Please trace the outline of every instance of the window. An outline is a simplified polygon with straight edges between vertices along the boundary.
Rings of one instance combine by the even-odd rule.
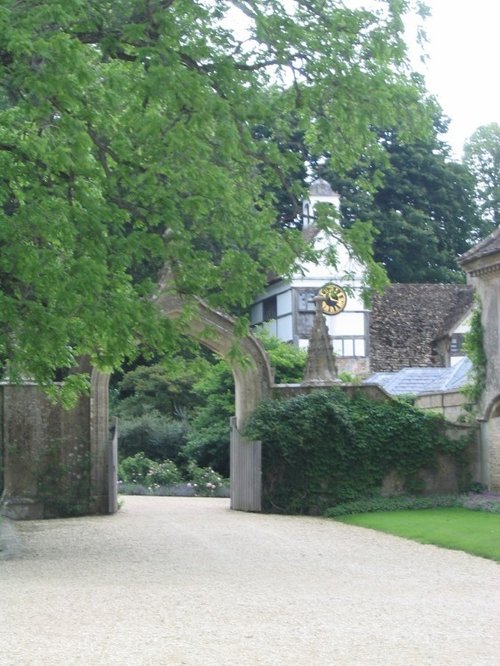
[[[263,301],[263,320],[268,321],[277,318],[277,296],[272,297],[268,298]]]
[[[450,347],[450,351],[451,355],[458,355],[462,354],[462,347],[464,339],[464,334],[455,334],[451,336]]]
[[[337,337],[333,339],[333,349],[335,354],[340,357],[352,357],[363,358],[365,355],[365,342],[364,338],[348,337]]]
[[[317,290],[301,289],[297,290],[298,298],[298,310],[302,311],[310,312],[315,313],[315,303],[313,299],[317,294]]]
[[[317,294],[317,290],[313,289],[299,289],[296,291],[297,317],[297,333],[300,337],[309,338],[313,325],[316,306],[315,305],[314,298]]]

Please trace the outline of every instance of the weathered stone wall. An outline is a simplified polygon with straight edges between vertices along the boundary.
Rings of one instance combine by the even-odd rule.
[[[495,492],[500,492],[500,416],[493,416],[481,423],[481,438],[482,458],[485,462],[481,471],[481,481],[491,490]]]
[[[1,420],[0,427],[4,468],[4,485],[1,503],[1,513],[15,519],[33,519],[86,511],[89,497],[89,399],[82,398],[74,410],[66,411],[59,405],[52,404],[36,385],[0,385]],[[80,503],[79,512],[76,506],[76,502]]]
[[[363,385],[335,382],[312,385],[296,384],[282,384],[274,385],[272,391],[272,399],[285,399],[314,392],[318,390],[327,390],[332,387],[338,388],[352,396],[360,393],[369,398],[375,400],[384,401],[392,399],[379,385],[373,384],[361,384]]]
[[[423,410],[431,410],[442,414],[446,420],[454,423],[464,416],[469,402],[468,398],[460,391],[456,390],[452,391],[427,393],[418,395],[415,399],[415,406]]]
[[[369,357],[340,357],[336,356],[336,363],[339,374],[344,372],[349,373],[361,378],[366,377],[370,374],[370,361]]]
[[[456,493],[466,484],[473,482],[485,483],[481,456],[482,452],[478,427],[454,423],[450,421],[447,426],[446,433],[447,437],[453,440],[465,437],[471,438],[471,442],[464,455],[466,462],[464,466],[458,465],[453,457],[448,455],[439,455],[437,467],[431,470],[423,469],[421,473],[424,494],[437,494]],[[286,399],[335,386],[352,396],[361,393],[372,400],[385,401],[394,399],[376,384],[366,384],[360,385],[340,383],[333,383],[328,386],[310,386],[299,384],[274,385],[272,397],[276,399]],[[449,394],[430,394],[423,399],[424,409],[432,409],[447,415],[462,413],[465,398],[462,394],[454,392]],[[394,471],[385,478],[381,491],[386,495],[394,495],[403,491],[403,481]],[[498,438],[500,444],[500,417],[498,423]],[[500,455],[497,462],[500,469]]]
[[[500,492],[500,429],[497,425],[497,418],[500,414],[500,305],[499,301],[500,287],[500,267],[487,269],[486,266],[483,270],[479,269],[477,275],[471,279],[477,291],[481,305],[482,323],[484,335],[483,340],[487,361],[485,389],[480,400],[479,412],[482,419],[491,422],[483,430],[483,437],[487,440],[484,445],[484,452],[487,457],[487,468],[485,472],[489,489],[496,492]]]
[[[468,280],[477,293],[481,306],[482,325],[484,334],[483,344],[487,361],[485,386],[479,405],[479,412],[481,423],[481,443],[483,463],[482,476],[487,479],[489,490],[500,491],[500,429],[499,425],[500,409],[500,305],[499,301],[500,287],[500,228],[493,232],[460,258],[459,262],[468,275]]]
[[[439,455],[436,467],[432,469],[422,469],[419,476],[423,484],[423,493],[427,495],[444,494],[455,494],[470,483],[477,482],[484,483],[481,474],[481,457],[479,431],[477,426],[460,425],[451,423],[447,425],[446,434],[449,439],[456,440],[465,437],[472,441],[463,454],[463,464],[457,463],[454,457],[444,454]],[[403,480],[397,473],[393,472],[385,478],[382,489],[382,494],[386,496],[396,495],[403,492]]]

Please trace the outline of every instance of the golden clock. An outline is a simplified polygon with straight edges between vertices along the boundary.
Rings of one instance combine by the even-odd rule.
[[[343,311],[347,302],[347,297],[345,291],[339,286],[332,283],[328,283],[319,290],[319,294],[324,299],[321,303],[322,312],[327,315],[336,315]]]

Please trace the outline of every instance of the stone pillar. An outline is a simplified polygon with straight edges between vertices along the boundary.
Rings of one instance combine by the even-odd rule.
[[[38,464],[44,448],[47,431],[45,425],[48,421],[50,407],[45,400],[41,399],[36,387],[25,385],[19,386],[1,385],[2,421],[1,433],[2,437],[4,477],[4,486],[1,504],[1,513],[12,519],[37,519],[43,517],[43,502],[38,494]]]
[[[329,334],[325,319],[320,306],[325,298],[317,295],[314,299],[316,303],[316,311],[310,338],[307,358],[304,376],[303,384],[324,384],[328,385],[338,381],[337,376],[337,368]]]
[[[483,332],[483,346],[487,361],[485,386],[478,406],[480,419],[483,423],[481,427],[482,439],[482,475],[487,481],[488,488],[496,492],[500,490],[500,304],[499,300],[500,290],[500,228],[496,230],[459,259],[459,263],[468,276],[468,280],[475,288],[480,301]]]
[[[109,426],[109,375],[93,369],[91,373],[90,425],[90,513],[103,514],[109,512],[110,477],[109,470],[111,440]]]
[[[60,405],[51,403],[37,385],[27,383],[19,385],[4,384],[0,388],[1,418],[0,430],[3,453],[4,488],[0,504],[0,513],[15,520],[34,519],[74,515],[83,515],[89,511],[89,466],[90,414],[88,397],[82,397],[74,409],[66,410]]]

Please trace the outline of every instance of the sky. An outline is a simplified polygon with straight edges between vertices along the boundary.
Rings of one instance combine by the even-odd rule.
[[[422,53],[414,38],[417,21],[409,22],[407,39],[413,67],[425,76],[427,89],[436,96],[445,116],[451,119],[448,134],[443,138],[451,145],[454,159],[461,160],[463,144],[479,126],[500,121],[500,0],[424,0],[431,12],[424,25],[428,40],[424,48],[428,57],[425,65],[421,63],[420,57]],[[370,8],[376,7],[379,0],[345,0],[352,7],[366,6]],[[234,19],[230,23],[234,28]],[[238,13],[240,23],[242,16]]]
[[[417,49],[412,49],[414,66],[425,75],[427,89],[437,97],[445,115],[451,119],[450,127],[445,139],[451,146],[456,159],[461,159],[463,144],[479,126],[495,122],[500,123],[500,0],[425,0],[433,15],[424,22],[429,43],[424,47],[429,57],[425,66],[421,65],[417,56]]]

